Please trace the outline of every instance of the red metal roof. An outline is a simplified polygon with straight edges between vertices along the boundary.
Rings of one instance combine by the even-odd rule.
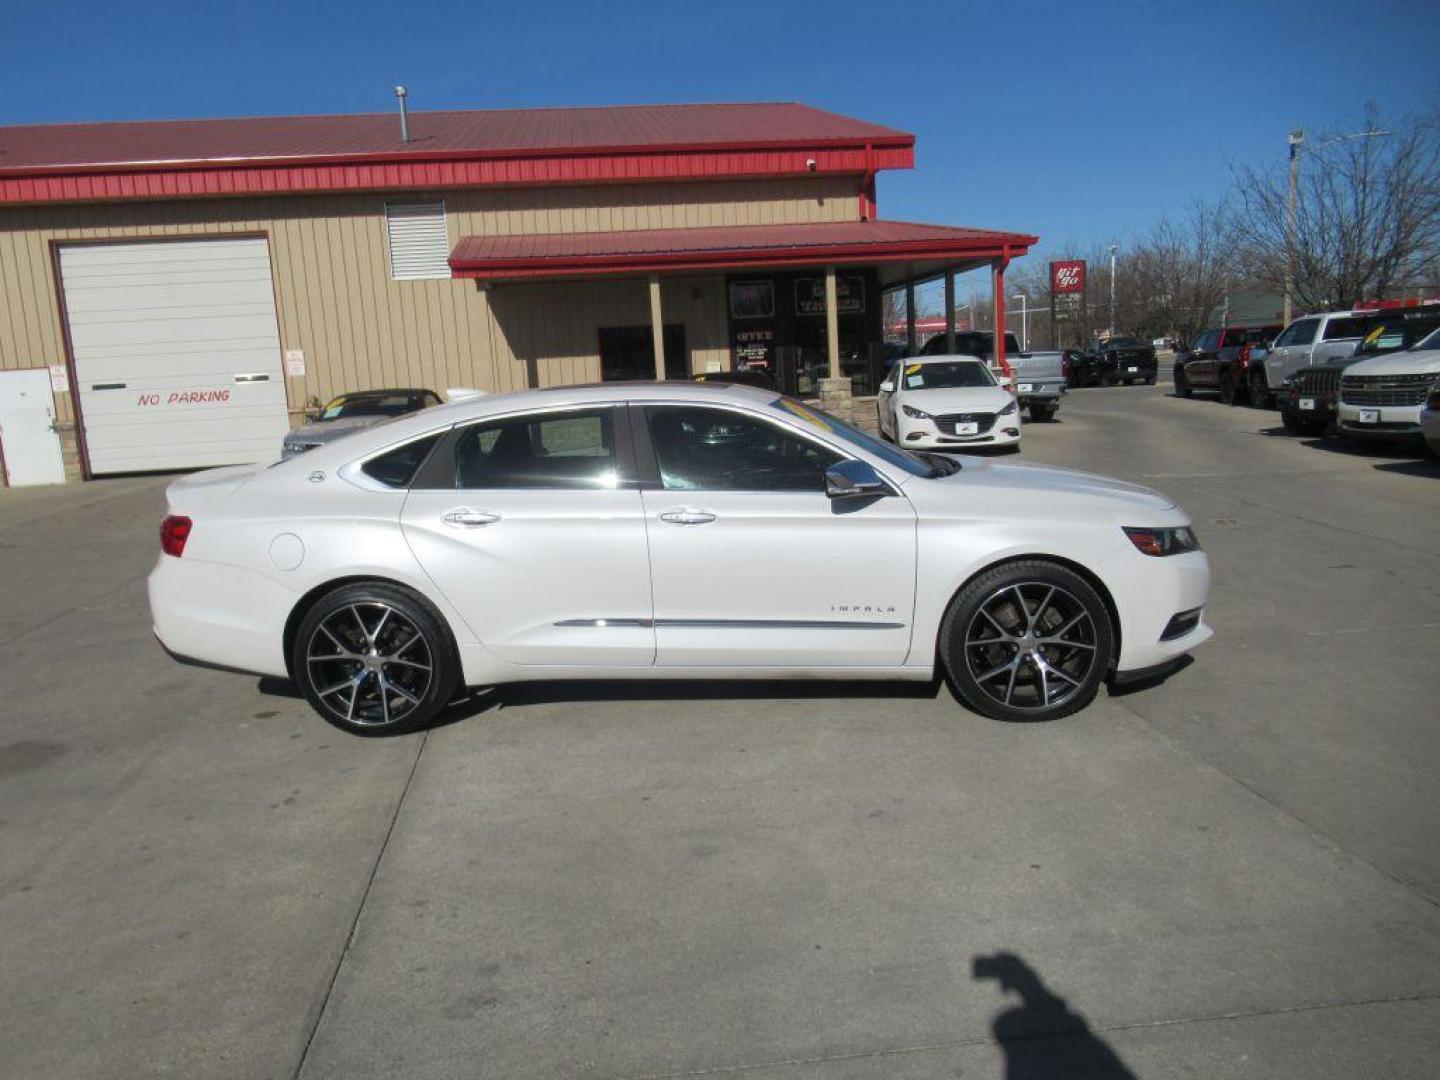
[[[489,237],[465,236],[452,252],[450,263],[454,276],[501,280],[565,277],[625,273],[806,265],[830,262],[848,264],[926,260],[1006,258],[1023,255],[1039,238],[1027,234],[892,221],[850,221],[840,222]]]
[[[862,172],[913,165],[914,135],[795,103],[750,103],[410,113],[411,142],[401,142],[397,114],[163,121],[0,127],[0,203],[165,197],[400,187],[529,184],[783,174],[807,171],[812,157],[817,172]]]

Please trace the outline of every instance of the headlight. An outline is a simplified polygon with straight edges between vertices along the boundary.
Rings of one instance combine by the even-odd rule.
[[[1199,549],[1198,540],[1190,527],[1164,528],[1123,527],[1123,531],[1141,553],[1150,556],[1161,557],[1191,552]]]
[[[998,415],[1004,416],[1016,413],[1018,408],[1017,402],[1013,399],[999,411]]]
[[[919,409],[913,407],[907,404],[902,404],[902,411],[908,416],[915,419],[928,420],[932,419],[931,415]]]

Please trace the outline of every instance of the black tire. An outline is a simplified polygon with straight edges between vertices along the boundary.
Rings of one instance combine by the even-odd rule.
[[[1325,422],[1298,416],[1289,411],[1282,411],[1282,423],[1287,433],[1298,436],[1317,436],[1322,434],[1327,426]]]
[[[1145,386],[1146,385],[1152,386],[1156,384],[1157,379],[1157,375],[1153,374],[1144,379]]]
[[[1053,419],[1057,408],[1055,404],[1048,402],[1038,402],[1032,401],[1028,406],[1030,419],[1035,422],[1048,422]]]
[[[1218,395],[1221,403],[1231,406],[1237,405],[1236,389],[1231,373],[1227,370],[1222,370],[1218,377]]]
[[[395,735],[423,728],[448,704],[460,680],[460,666],[454,641],[443,620],[428,602],[411,590],[390,584],[362,582],[343,586],[320,598],[301,618],[292,644],[291,667],[293,678],[313,708],[332,725],[353,734],[368,736]]]
[[[1114,632],[1106,605],[1093,586],[1076,572],[1051,561],[1036,559],[1003,564],[978,575],[953,598],[941,626],[938,652],[958,697],[975,712],[1000,721],[1040,721],[1057,719],[1082,709],[1094,699],[1114,655]]]
[[[1173,379],[1175,396],[1182,398],[1190,398],[1193,392],[1182,365],[1176,365],[1173,370]]]
[[[1268,410],[1274,408],[1274,398],[1269,389],[1264,372],[1259,370],[1252,370],[1248,377],[1248,402],[1252,408]]]

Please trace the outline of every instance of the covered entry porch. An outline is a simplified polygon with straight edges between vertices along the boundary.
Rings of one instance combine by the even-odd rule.
[[[907,289],[911,352],[915,352],[914,285],[985,266],[991,269],[997,318],[1003,318],[1005,268],[1011,259],[1026,253],[1037,238],[1025,234],[890,221],[837,222],[512,236],[472,236],[462,239],[449,258],[452,273],[493,291],[496,310],[528,311],[534,302],[521,298],[542,291],[552,303],[565,303],[566,283],[606,283],[607,291],[622,290],[630,312],[641,299],[648,318],[642,325],[606,326],[602,315],[590,331],[601,378],[686,378],[708,371],[760,371],[781,391],[807,396],[819,392],[822,379],[849,379],[860,394],[874,390],[887,364],[880,294],[895,288]],[[698,353],[672,313],[694,303],[707,311],[707,346]],[[637,347],[647,344],[649,364],[637,363]],[[1005,365],[1003,340],[997,344],[997,361]],[[522,287],[540,283],[548,285],[538,292]]]

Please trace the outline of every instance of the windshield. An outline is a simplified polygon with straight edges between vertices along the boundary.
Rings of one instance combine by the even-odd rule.
[[[395,417],[424,408],[428,403],[423,394],[396,393],[392,394],[355,394],[336,397],[326,405],[318,418],[323,421],[359,417]]]
[[[772,403],[773,408],[798,418],[851,444],[901,469],[912,476],[931,477],[953,473],[959,469],[959,464],[937,455],[927,455],[923,458],[881,441],[868,433],[811,408],[792,398],[781,396]]]
[[[1108,342],[1104,343],[1104,347],[1113,348],[1131,348],[1140,346],[1141,342],[1137,339],[1132,337],[1116,337],[1108,340]]]
[[[915,363],[906,365],[903,370],[903,387],[908,390],[970,388],[995,386],[995,379],[985,365],[974,361],[948,361],[919,364]]]
[[[1438,328],[1415,344],[1413,348],[1417,350],[1429,350],[1440,349],[1440,328]]]

